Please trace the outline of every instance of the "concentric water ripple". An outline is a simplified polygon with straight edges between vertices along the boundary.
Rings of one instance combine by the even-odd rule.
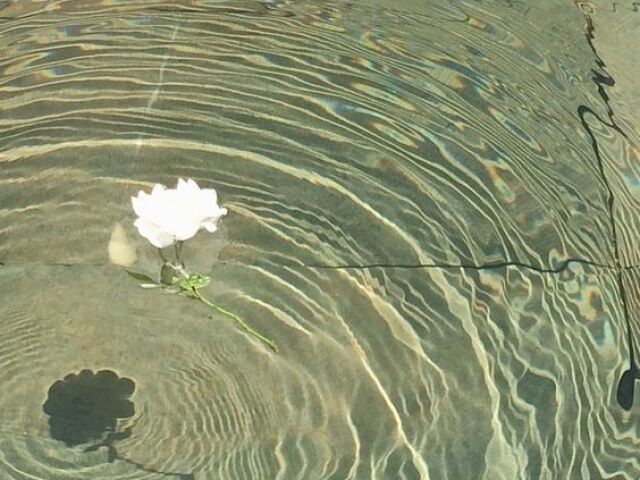
[[[376,264],[480,263],[524,259],[537,266],[558,266],[571,257],[609,265],[613,255],[603,187],[590,144],[574,112],[581,103],[598,104],[589,77],[594,58],[581,38],[581,17],[575,16],[575,31],[552,31],[552,51],[537,52],[526,39],[539,33],[514,11],[501,20],[477,7],[435,7],[416,18],[390,11],[373,22],[371,11],[329,2],[317,6],[296,2],[290,16],[233,14],[220,9],[188,12],[125,8],[116,16],[111,8],[70,15],[51,13],[2,22],[3,58],[0,85],[3,179],[2,257],[7,261],[97,262],[102,259],[93,245],[105,241],[110,224],[126,216],[127,198],[144,181],[167,181],[179,174],[212,181],[235,216],[231,241],[244,248],[227,259],[246,262],[273,255],[281,263]],[[72,249],[58,247],[41,228],[46,217],[50,233],[64,231]],[[82,233],[72,227],[81,221]]]
[[[585,17],[570,4],[551,18],[543,7],[507,2],[428,2],[415,12],[336,1],[230,2],[59,2],[0,2],[0,263],[0,477],[11,479],[275,479],[279,480],[639,478],[638,410],[619,408],[615,386],[629,363],[629,342],[640,346],[637,250],[636,145],[607,122],[609,108],[592,77],[599,66],[584,33]],[[137,254],[136,270],[157,274],[160,259],[134,231],[129,197],[157,182],[172,184],[180,175],[217,189],[228,213],[215,236],[200,235],[186,246],[186,266],[214,277],[205,294],[279,342],[282,353],[275,355],[229,320],[186,298],[137,287],[135,280],[107,262],[107,246],[115,224],[124,225],[123,239]],[[118,425],[131,433],[113,444],[117,457],[106,446],[87,452],[51,439],[43,406],[51,383],[84,369],[108,369],[135,381],[135,417]],[[592,110],[586,121],[593,139],[576,113],[584,104]]]
[[[577,265],[558,275],[523,272],[513,268],[483,272],[445,272],[435,269],[402,271],[382,269],[310,272],[306,282],[289,283],[291,270],[273,265],[268,269],[234,266],[214,268],[217,280],[211,292],[215,299],[280,341],[284,353],[276,355],[240,333],[226,317],[211,316],[198,304],[158,292],[136,290],[134,280],[113,270],[72,267],[2,268],[2,287],[28,276],[33,289],[48,291],[47,276],[59,279],[58,296],[68,298],[90,280],[92,291],[84,306],[57,307],[53,317],[43,317],[41,311],[53,311],[50,301],[27,313],[45,328],[62,324],[38,350],[42,362],[35,376],[2,396],[15,414],[3,424],[11,433],[3,433],[4,472],[27,471],[39,478],[80,478],[90,469],[92,478],[151,478],[122,461],[107,463],[104,452],[64,454],[65,446],[45,441],[46,429],[42,425],[20,436],[26,418],[45,420],[40,408],[49,382],[64,372],[109,367],[136,380],[136,413],[131,436],[117,444],[118,454],[149,469],[195,474],[195,478],[499,478],[534,478],[577,477],[584,471],[637,474],[637,465],[631,461],[622,468],[619,460],[631,456],[639,441],[628,435],[629,428],[637,428],[637,414],[625,415],[614,401],[611,386],[624,362],[620,347],[626,335],[613,275]],[[34,367],[28,353],[16,352],[12,361]],[[110,300],[114,286],[119,293],[117,303]],[[59,468],[69,476],[49,476]],[[25,279],[17,285],[26,297]],[[2,368],[3,385],[9,372]]]

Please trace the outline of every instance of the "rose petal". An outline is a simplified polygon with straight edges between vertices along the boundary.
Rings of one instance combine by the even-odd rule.
[[[166,191],[166,187],[160,184],[157,184],[153,187],[151,195],[153,195],[152,196],[161,194],[162,192]]]
[[[193,237],[198,231],[201,225],[197,224],[184,224],[182,225],[176,225],[176,229],[172,232],[178,240],[182,241],[187,240]]]
[[[131,197],[132,205],[135,213],[140,217],[145,217],[145,206],[146,194],[141,191],[137,197]]]
[[[150,195],[142,192],[131,199],[133,208],[138,217],[136,225],[141,235],[146,238],[154,245],[160,248],[171,245],[177,240],[186,240],[193,237],[202,227],[210,232],[215,232],[220,218],[227,214],[227,209],[219,207],[216,189],[201,189],[193,179],[178,178],[176,188],[168,189],[159,183],[154,186]]]
[[[140,234],[142,236],[147,239],[150,243],[158,248],[164,248],[171,245],[175,242],[175,237],[170,233],[162,230],[162,229],[155,225],[142,219],[137,219],[134,223]]]
[[[200,192],[201,190],[201,189],[197,183],[192,179],[188,179],[187,182],[187,184],[190,190],[196,192]]]
[[[205,189],[201,191],[202,200],[208,204],[209,204],[213,205],[217,207],[217,192],[213,189]]]
[[[202,225],[208,232],[213,233],[218,230],[217,220],[213,221],[211,221],[203,223]]]
[[[187,182],[181,178],[179,178],[177,183],[177,187],[176,188],[178,192],[180,192],[184,191],[187,186]]]

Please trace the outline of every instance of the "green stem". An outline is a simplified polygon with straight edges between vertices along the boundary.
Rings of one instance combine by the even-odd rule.
[[[182,248],[183,242],[179,241],[174,244],[174,254],[175,256],[176,264],[181,266],[183,268],[185,267],[184,263],[182,259]]]
[[[165,263],[169,263],[163,252],[164,251],[160,248],[158,248],[158,251],[160,256],[164,262]]]
[[[196,299],[200,300],[204,304],[233,319],[248,333],[252,335],[264,343],[275,352],[278,353],[278,348],[276,343],[267,337],[258,332],[241,319],[240,317],[213,303],[201,295],[197,289],[192,287],[192,291]]]

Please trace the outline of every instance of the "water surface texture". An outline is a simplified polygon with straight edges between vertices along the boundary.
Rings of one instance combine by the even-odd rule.
[[[632,98],[640,60],[623,56],[601,38],[639,38],[640,16],[631,3],[468,1],[349,2],[345,1],[19,1],[0,2],[0,477],[14,480],[103,479],[402,480],[640,478],[640,369],[640,132]],[[135,232],[130,197],[158,182],[173,186],[179,176],[218,190],[221,205],[229,210],[215,235],[201,233],[184,247],[187,267],[214,277],[205,294],[278,341],[278,355],[236,328],[229,319],[183,297],[142,288],[108,257],[116,242],[135,270],[158,276],[160,264],[156,251]],[[112,385],[121,385],[121,412],[96,400]],[[84,432],[69,429],[94,413],[101,420]]]

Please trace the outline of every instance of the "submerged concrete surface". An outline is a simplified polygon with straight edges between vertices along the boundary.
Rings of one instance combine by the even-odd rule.
[[[0,23],[0,107],[0,262],[0,422],[0,477],[14,480],[159,479],[148,471],[176,472],[176,478],[281,480],[638,479],[639,401],[627,412],[616,403],[616,385],[629,363],[626,320],[618,277],[622,263],[632,326],[639,326],[640,281],[637,269],[637,172],[632,41],[637,14],[568,2],[415,2],[398,5],[344,2],[279,2],[274,11],[250,1],[236,2],[237,10],[201,12],[218,2],[12,2],[23,18]],[[278,356],[241,332],[231,320],[181,296],[139,288],[135,280],[105,260],[115,224],[133,269],[155,275],[160,265],[155,250],[135,233],[129,197],[155,182],[174,183],[177,176],[190,176],[217,189],[230,212],[215,235],[200,234],[186,249],[188,267],[214,277],[205,294],[279,342]],[[44,404],[51,384],[83,369],[108,369],[135,382],[135,416],[119,422],[118,461],[105,447],[86,452],[53,440]],[[604,86],[608,101],[597,92],[597,55],[617,83]],[[585,37],[588,17],[593,21],[595,55]],[[612,217],[620,228],[616,254],[610,228]],[[610,212],[605,174],[616,200]],[[608,108],[626,136],[610,126]],[[599,145],[597,159],[586,127]],[[589,107],[582,124],[577,111]]]

